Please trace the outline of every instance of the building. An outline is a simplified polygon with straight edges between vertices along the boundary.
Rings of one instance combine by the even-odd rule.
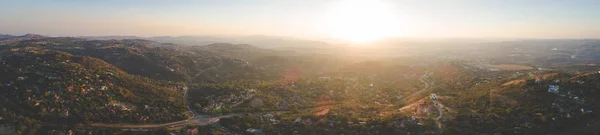
[[[548,93],[549,92],[554,93],[559,93],[559,86],[557,85],[549,85]]]
[[[433,94],[433,92],[430,96],[430,97],[432,100],[436,100],[437,98],[436,94]]]
[[[17,80],[21,81],[27,79],[28,77],[19,76],[18,78],[17,76]]]
[[[294,123],[297,123],[302,121],[302,118],[301,117],[297,117],[299,118],[295,119]]]
[[[248,128],[250,129],[245,130],[250,133],[261,134],[262,133],[262,129],[258,129]]]
[[[555,83],[560,83],[560,80],[556,79],[552,82]]]

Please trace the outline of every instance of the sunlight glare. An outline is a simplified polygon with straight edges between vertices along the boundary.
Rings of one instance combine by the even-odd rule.
[[[338,38],[344,40],[354,43],[360,43],[369,42],[398,35],[403,25],[398,16],[390,5],[381,1],[375,0],[344,0],[334,4],[325,15],[323,29],[327,34],[334,38]]]

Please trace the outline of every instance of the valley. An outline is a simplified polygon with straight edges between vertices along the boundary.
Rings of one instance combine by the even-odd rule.
[[[536,41],[495,44],[445,47],[426,44],[417,47],[387,46],[373,46],[370,51],[362,48],[343,46],[316,47],[319,51],[272,48],[261,48],[245,44],[218,43],[201,46],[180,45],[139,39],[97,40],[68,37],[49,37],[38,35],[26,35],[0,38],[0,76],[2,99],[0,124],[13,126],[21,134],[63,133],[74,132],[78,134],[180,134],[186,132],[199,132],[203,134],[447,134],[551,134],[566,130],[577,130],[585,134],[599,133],[595,129],[598,109],[600,68],[594,65],[600,60],[596,51],[600,42],[567,42],[559,45],[548,41]]]

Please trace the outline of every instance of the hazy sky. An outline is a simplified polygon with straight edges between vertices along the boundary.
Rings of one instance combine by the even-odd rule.
[[[54,36],[132,35],[143,36],[219,35],[261,35],[307,37],[327,37],[322,28],[323,14],[333,7],[337,0],[152,0],[0,0],[0,33],[7,34],[14,34],[35,33]],[[415,37],[503,37],[550,38],[600,38],[600,0],[440,0],[381,0],[393,7],[395,15],[407,25],[400,36]]]

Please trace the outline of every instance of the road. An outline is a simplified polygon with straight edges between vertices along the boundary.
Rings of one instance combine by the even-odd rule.
[[[174,127],[195,126],[204,126],[208,125],[212,123],[218,122],[218,119],[225,118],[230,118],[236,116],[243,116],[248,114],[246,113],[230,113],[232,114],[228,114],[220,116],[200,117],[195,117],[191,119],[161,124],[105,124],[97,123],[86,125],[84,126],[86,127],[107,128],[112,128],[133,129],[137,129],[141,128],[148,129],[156,129],[166,127]]]
[[[405,101],[407,101],[412,97],[419,95],[424,92],[427,89],[431,86],[430,85],[427,81],[423,80],[433,74],[433,72],[426,72],[426,73],[422,75],[419,79],[424,85],[424,88],[404,98]],[[442,106],[444,106],[436,100],[433,100],[434,103],[438,111],[438,115],[439,114],[435,119],[436,127],[436,132],[437,134],[441,134],[441,125],[440,121],[443,116]]]
[[[437,134],[441,134],[441,126],[442,126],[440,122],[441,117],[442,119],[443,113],[442,108],[440,103],[438,102],[440,101],[434,100],[435,105],[438,111],[438,115],[439,113],[438,117],[435,118],[435,122],[437,126],[436,125],[437,132],[436,130]]]
[[[416,92],[415,92],[408,96],[404,98],[404,101],[408,101],[409,99],[422,93],[426,91],[425,90],[429,88],[430,86],[430,84],[426,81],[423,79],[426,78],[433,74],[433,72],[427,72],[423,74],[419,79],[423,84],[424,82],[425,87],[422,89]]]

